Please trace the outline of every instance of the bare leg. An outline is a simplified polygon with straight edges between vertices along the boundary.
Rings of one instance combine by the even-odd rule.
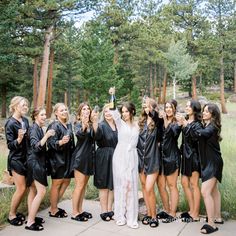
[[[51,202],[50,210],[51,214],[53,214],[54,215],[58,210],[59,194],[61,186],[63,182],[63,179],[52,179],[52,182],[50,194],[50,204]]]
[[[14,181],[16,189],[12,197],[11,204],[10,208],[9,217],[10,220],[15,218],[16,216],[17,209],[19,206],[21,202],[23,197],[26,190],[26,183],[25,176],[23,176],[18,174],[14,171],[12,171]]]
[[[160,195],[162,202],[164,211],[168,213],[170,212],[169,196],[166,188],[166,176],[165,176],[162,174],[157,177],[157,184]]]
[[[99,189],[99,195],[101,208],[101,212],[103,213],[108,212],[108,189]]]
[[[33,201],[37,193],[36,187],[34,183],[35,182],[33,182],[30,187],[29,190],[28,196],[27,198],[28,212],[30,212],[32,204]]]
[[[70,183],[71,179],[63,179],[63,181],[60,188],[59,193],[59,200],[62,198],[66,190]]]
[[[38,211],[40,205],[46,193],[46,187],[38,182],[39,181],[34,181],[37,191],[37,193],[35,197],[32,202],[29,213],[28,217],[27,226],[33,225],[31,224],[35,222],[35,218]]]
[[[204,201],[207,213],[208,219],[208,224],[214,227],[215,227],[214,223],[215,213],[215,202],[213,197],[212,194],[217,182],[216,178],[214,177],[202,183],[202,185],[201,192],[204,199]]]
[[[72,206],[73,210],[72,215],[74,217],[79,214],[82,213],[82,204],[84,196],[85,188],[89,178],[89,176],[87,176],[76,170],[74,171],[75,181],[75,187],[72,196]]]
[[[147,211],[147,215],[150,216],[151,216],[151,214],[148,200],[147,200],[148,198],[146,190],[146,174],[145,176],[144,172],[141,172],[139,175],[142,188],[142,190],[143,196]]]
[[[190,182],[193,195],[193,209],[194,210],[190,211],[190,215],[194,218],[192,219],[199,219],[200,202],[201,195],[199,185],[199,173],[195,171],[196,172],[193,172],[191,177],[190,178]]]
[[[145,189],[147,200],[149,207],[150,215],[152,218],[156,218],[156,198],[154,190],[154,186],[158,175],[158,172],[156,172],[152,174],[146,176],[146,180]]]
[[[215,187],[214,187],[212,195],[213,195],[214,202],[215,208],[215,219],[218,221],[222,221],[221,212],[221,197],[218,187],[218,183],[216,183]]]
[[[194,204],[193,195],[190,185],[190,181],[189,177],[188,177],[184,175],[183,174],[181,178],[181,182],[186,198],[189,206],[189,210],[190,216],[194,211]]]
[[[176,216],[176,212],[178,204],[179,198],[179,192],[177,186],[178,171],[177,169],[174,173],[169,176],[167,176],[167,184],[170,190],[170,205],[170,215],[174,217]]]
[[[114,192],[110,190],[108,190],[108,212],[112,211],[112,208],[114,200]]]

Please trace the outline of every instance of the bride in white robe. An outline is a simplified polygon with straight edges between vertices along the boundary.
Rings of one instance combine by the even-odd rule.
[[[138,228],[138,156],[136,147],[138,142],[139,130],[137,123],[132,120],[135,114],[135,106],[131,103],[128,102],[123,104],[121,110],[121,114],[116,110],[111,112],[117,127],[118,133],[118,143],[114,152],[113,159],[113,171],[114,193],[114,209],[116,224],[119,225],[124,225],[127,223],[128,226],[132,228]]]

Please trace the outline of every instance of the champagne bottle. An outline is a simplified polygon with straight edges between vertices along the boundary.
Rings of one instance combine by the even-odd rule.
[[[109,109],[111,110],[115,110],[116,108],[116,99],[115,94],[112,93],[110,97],[110,104]]]

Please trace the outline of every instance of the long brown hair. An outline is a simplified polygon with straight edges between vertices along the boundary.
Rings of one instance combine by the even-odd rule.
[[[91,122],[91,114],[92,110],[89,104],[90,103],[84,102],[80,103],[80,104],[77,110],[76,115],[76,121],[81,121],[81,112],[84,106],[88,106],[90,111],[89,120],[90,124]]]
[[[138,124],[141,132],[144,128],[146,122],[148,118],[148,114],[146,114],[145,110],[143,107],[140,115]],[[149,132],[152,132],[155,128],[155,123],[153,120],[148,124],[148,128]],[[153,109],[155,110],[157,108],[157,104],[155,100],[153,99],[149,99],[149,102]]]
[[[208,103],[204,105],[203,110],[204,112],[205,107],[208,107],[208,110],[212,116],[211,119],[210,123],[216,128],[217,128],[218,132],[217,131],[218,141],[221,141],[222,140],[221,133],[221,114],[219,108],[216,104],[212,103]]]

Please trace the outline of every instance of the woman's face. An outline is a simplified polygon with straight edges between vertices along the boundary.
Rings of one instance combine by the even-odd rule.
[[[212,116],[213,115],[209,112],[208,107],[209,106],[205,106],[204,110],[203,111],[203,115],[202,113],[203,117],[203,120],[206,122],[211,120]]]
[[[170,103],[166,103],[165,108],[165,112],[168,117],[170,117],[174,116],[174,112],[171,104]]]
[[[55,113],[55,114],[59,120],[67,120],[68,116],[68,110],[66,106],[62,105],[60,106],[59,106],[56,112]]]
[[[21,100],[20,102],[16,107],[16,111],[20,113],[21,116],[23,116],[27,114],[29,109],[28,108],[28,104],[25,100]]]
[[[91,112],[89,106],[88,105],[84,105],[82,109],[81,108],[80,117],[83,118],[89,118]]]
[[[188,101],[185,108],[186,115],[190,116],[193,115],[193,109],[191,107],[191,103],[192,102]]]
[[[110,120],[114,119],[113,118],[110,112],[110,110],[108,107],[104,109],[104,118],[109,121]]]
[[[46,118],[46,110],[44,109],[42,110],[41,110],[37,116],[36,115],[35,120],[40,127],[41,127],[45,124]]]
[[[131,121],[131,115],[127,108],[124,106],[123,105],[121,112],[122,110],[122,117],[125,122],[130,121]]]

